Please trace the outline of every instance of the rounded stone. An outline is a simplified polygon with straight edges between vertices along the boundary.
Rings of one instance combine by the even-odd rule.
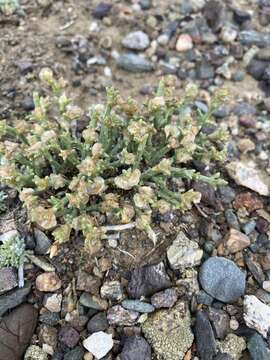
[[[53,292],[61,288],[61,281],[56,273],[52,272],[45,272],[45,273],[38,275],[38,277],[36,279],[36,286],[39,291],[46,292]]]
[[[200,270],[199,277],[200,283],[204,290],[210,295],[214,298],[223,302],[227,303],[231,303],[235,301],[239,298],[244,295],[245,291],[245,276],[243,272],[231,261],[223,257],[213,257],[205,261],[202,266]]]

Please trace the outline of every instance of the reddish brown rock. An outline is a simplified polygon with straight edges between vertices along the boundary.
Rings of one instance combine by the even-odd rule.
[[[263,207],[263,203],[255,196],[252,193],[248,192],[243,192],[245,193],[240,193],[240,194],[236,196],[235,200],[233,203],[234,208],[237,210],[244,207],[250,212],[252,212],[256,210],[264,208]]]
[[[45,272],[47,273],[40,274],[36,279],[36,287],[39,291],[46,292],[53,292],[61,288],[61,281],[56,273],[52,272]]]
[[[249,246],[250,244],[250,239],[246,235],[235,229],[231,228],[229,233],[225,241],[225,246],[227,251],[232,254],[242,250]]]

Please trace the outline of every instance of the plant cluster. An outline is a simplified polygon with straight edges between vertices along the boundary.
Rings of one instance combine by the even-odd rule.
[[[107,105],[97,104],[90,107],[87,115],[79,108],[65,94],[63,80],[56,80],[51,70],[46,68],[40,72],[40,78],[45,87],[45,96],[34,95],[35,109],[28,120],[16,120],[12,127],[5,121],[0,122],[2,164],[0,168],[0,182],[18,190],[22,201],[27,209],[30,220],[41,228],[52,232],[57,244],[68,241],[72,232],[81,232],[85,239],[85,248],[92,254],[101,247],[101,240],[106,237],[106,224],[132,224],[145,232],[156,243],[156,235],[151,225],[153,212],[165,213],[176,209],[183,211],[190,209],[194,203],[199,203],[201,195],[192,189],[175,192],[171,185],[175,178],[179,178],[188,183],[195,181],[202,181],[215,186],[225,184],[218,173],[208,176],[203,175],[192,167],[194,159],[205,164],[217,161],[223,161],[226,155],[226,130],[216,126],[212,117],[212,112],[224,97],[224,91],[216,94],[209,105],[209,110],[206,114],[195,110],[193,104],[198,91],[194,85],[188,86],[182,99],[176,99],[171,77],[161,81],[156,94],[141,107],[131,98],[123,99],[115,88],[107,88]]]
[[[19,6],[19,0],[0,0],[0,11],[4,14],[8,15],[13,13]]]
[[[14,267],[18,268],[23,264],[24,260],[25,246],[24,241],[21,237],[17,236],[14,237],[9,239],[3,242],[4,243],[0,245],[0,268],[7,267]]]

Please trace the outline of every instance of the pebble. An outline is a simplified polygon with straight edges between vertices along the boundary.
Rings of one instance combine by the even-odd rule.
[[[102,286],[100,290],[101,297],[110,300],[115,301],[119,301],[123,298],[124,294],[123,295],[123,290],[122,286],[119,281],[112,281],[108,282],[105,282]]]
[[[67,326],[65,326],[60,329],[58,336],[60,342],[69,348],[74,348],[78,343],[80,339],[80,335],[77,330],[76,331],[73,327]]]
[[[256,221],[254,220],[252,220],[242,226],[242,228],[246,235],[249,235],[250,234],[255,230],[256,226]]]
[[[235,301],[245,294],[245,275],[232,261],[227,259],[223,257],[211,257],[203,263],[200,270],[199,277],[200,283],[204,290],[209,294],[216,299],[226,303],[230,303]]]
[[[107,319],[106,313],[104,312],[99,312],[90,319],[87,324],[87,329],[90,334],[93,333],[100,331],[104,331],[108,329],[109,325]]]
[[[234,42],[237,37],[238,33],[237,30],[230,26],[224,26],[221,31],[221,32],[220,36],[223,42],[227,43],[231,44],[230,43]]]
[[[60,320],[60,317],[58,313],[53,313],[49,312],[47,313],[42,314],[39,316],[39,320],[40,322],[50,326],[56,326]]]
[[[118,58],[116,60],[118,66],[123,69],[130,72],[136,73],[153,71],[154,68],[152,63],[147,60],[141,56],[136,54],[130,53],[126,53],[128,54],[120,54]]]
[[[226,338],[221,342],[219,342],[219,347],[221,351],[231,356],[233,360],[239,360],[241,357],[243,352],[246,348],[246,343],[244,338],[231,333],[232,334],[228,334]]]
[[[232,209],[226,209],[225,212],[225,216],[226,220],[230,227],[235,229],[238,230],[240,229],[240,225],[239,224],[238,219],[235,213]]]
[[[270,358],[270,352],[268,348],[267,349],[267,344],[264,342],[263,337],[256,333],[253,335],[252,335],[248,342],[248,344],[247,346],[252,360],[269,360]]]
[[[176,51],[180,52],[184,52],[193,48],[193,42],[191,36],[188,34],[181,34],[178,38],[176,44]]]
[[[213,359],[216,360],[234,360],[229,354],[225,353],[220,353]]]
[[[123,360],[151,360],[151,348],[150,346],[144,338],[140,336],[130,336],[125,340],[123,349],[120,355],[120,359]]]
[[[37,276],[36,281],[36,287],[39,291],[44,292],[53,292],[60,289],[62,284],[61,285],[61,281],[56,273],[52,272],[47,272]]]
[[[30,304],[23,304],[17,308],[7,315],[3,317],[0,326],[0,355],[2,359],[15,360],[21,360],[25,351],[29,344],[34,333],[36,327],[38,311]]]
[[[11,230],[9,231],[8,231],[0,235],[0,243],[3,242],[7,241],[19,235],[18,231],[16,230]]]
[[[42,350],[39,346],[33,345],[31,345],[27,350],[24,356],[24,360],[48,360],[48,354]]]
[[[262,170],[256,167],[256,164],[252,161],[247,162],[241,161],[234,161],[225,166],[229,174],[237,184],[248,188],[256,192],[261,195],[266,196],[270,195],[270,183],[269,176]]]
[[[17,273],[14,268],[10,267],[7,267],[0,269],[0,295],[5,293],[15,288],[18,284],[17,277]]]
[[[229,252],[229,253],[233,254],[244,249],[249,246],[251,242],[247,235],[246,235],[239,231],[235,229],[231,228],[228,235],[226,240],[225,243],[226,248]]]
[[[154,306],[148,303],[137,300],[124,300],[121,304],[124,309],[131,310],[141,313],[150,313],[154,311],[155,310]]]
[[[113,346],[113,341],[112,336],[111,334],[107,334],[104,332],[100,331],[91,335],[83,341],[83,346],[98,359],[101,359],[109,353]]]
[[[21,102],[21,107],[26,111],[31,111],[35,109],[35,104],[33,100],[32,96],[26,96]]]
[[[253,295],[246,295],[244,298],[244,319],[247,326],[259,332],[265,339],[268,336],[270,327],[270,307],[267,305],[261,302],[258,298]]]
[[[107,301],[101,299],[96,296],[93,296],[88,293],[84,292],[80,297],[79,301],[81,305],[82,305],[88,308],[94,309],[99,311],[104,310],[106,310],[108,305],[107,306]]]
[[[63,360],[82,360],[84,355],[84,353],[83,349],[79,346],[76,347],[64,355],[64,356]]]
[[[270,34],[268,33],[263,33],[253,30],[244,30],[239,33],[239,38],[240,42],[244,45],[250,46],[255,45],[262,48],[270,47]]]
[[[107,319],[110,325],[123,326],[131,326],[135,324],[139,316],[139,313],[135,311],[129,310],[124,309],[123,307],[119,305],[115,305],[108,310],[107,315]]]
[[[163,262],[160,263],[155,265],[146,266],[132,270],[130,280],[128,286],[128,292],[131,298],[139,299],[142,296],[148,297],[159,291],[171,287],[171,281],[165,269]]]
[[[267,281],[263,281],[263,282],[262,286],[265,291],[270,292],[270,281],[269,280]]]
[[[212,79],[214,76],[214,67],[212,65],[205,61],[203,61],[197,68],[197,77],[202,80]]]
[[[178,298],[177,293],[175,289],[166,289],[165,291],[159,292],[155,294],[151,297],[151,302],[153,306],[157,309],[164,308],[169,308],[173,307],[176,302]]]
[[[195,332],[196,344],[197,352],[201,360],[208,360],[213,358],[217,353],[217,348],[215,339],[213,331],[209,320],[205,312],[201,311],[197,312],[195,327]]]
[[[169,360],[182,360],[184,357],[186,352],[192,345],[194,338],[191,328],[191,318],[187,304],[183,302],[178,302],[172,309],[160,310],[148,316],[148,319],[143,323],[142,328],[144,334],[149,343],[152,347],[155,353],[157,358]]]
[[[228,315],[224,310],[220,309],[216,309],[212,307],[208,309],[208,313],[209,319],[211,322],[215,335],[216,338],[220,339],[224,339],[228,333],[230,329],[230,320]]]
[[[27,297],[31,290],[31,284],[27,282],[26,282],[24,287],[22,288],[18,288],[8,293],[1,296],[0,297],[0,317],[4,315],[7,311],[12,309],[16,307],[25,301]]]
[[[51,245],[51,241],[44,232],[36,228],[34,229],[35,243],[36,241],[35,252],[38,255],[45,255],[48,251]]]
[[[108,2],[99,2],[93,11],[92,14],[94,18],[101,19],[108,15],[110,13],[112,6],[112,4]]]
[[[93,275],[86,273],[85,271],[79,270],[77,276],[76,289],[80,291],[83,291],[88,292],[94,294],[98,293],[101,284],[101,280],[97,277]]]
[[[202,304],[204,305],[211,306],[211,303],[212,305],[214,299],[213,298],[213,297],[208,294],[203,290],[200,290],[196,295],[196,300],[198,304]]]
[[[136,31],[128,34],[124,37],[122,41],[122,45],[126,48],[134,50],[144,50],[150,45],[150,41],[149,37],[145,32],[141,31]]]
[[[61,311],[62,298],[62,294],[46,294],[43,300],[43,304],[50,312],[57,313]]]

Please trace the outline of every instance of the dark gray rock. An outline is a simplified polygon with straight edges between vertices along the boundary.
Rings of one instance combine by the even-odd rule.
[[[230,303],[235,301],[239,298],[244,295],[245,291],[245,274],[231,261],[223,257],[213,257],[205,261],[201,267],[199,275],[199,280],[201,285],[206,292],[216,299],[226,303]]]
[[[214,76],[214,67],[206,61],[203,61],[197,68],[197,77],[202,80],[212,79]]]
[[[35,253],[38,255],[45,255],[48,251],[51,245],[51,241],[44,232],[36,228],[34,230],[35,242],[36,240]]]
[[[104,312],[100,312],[95,315],[89,320],[87,325],[87,329],[90,334],[100,331],[105,331],[109,326],[107,319],[106,313]]]
[[[255,333],[250,339],[247,346],[252,360],[269,360],[270,358],[270,352],[268,348],[267,349],[267,345],[263,339],[262,336],[257,333]]]
[[[64,360],[82,360],[84,355],[84,350],[80,347],[79,346],[75,348],[64,355]]]
[[[117,59],[117,65],[121,68],[127,71],[136,73],[139,72],[149,72],[153,70],[154,69],[153,64],[141,56],[132,53],[129,53],[125,54],[121,54]]]
[[[229,354],[225,353],[220,353],[213,359],[216,360],[234,360]]]
[[[152,4],[152,0],[140,0],[140,5],[143,10],[147,10],[151,8]]]
[[[252,20],[251,19],[251,15],[247,12],[239,9],[235,9],[233,10],[234,14],[234,19],[237,23],[241,25],[243,23],[246,21]]]
[[[248,46],[255,45],[262,48],[270,46],[270,34],[268,33],[261,33],[254,30],[244,30],[239,33],[239,39],[242,44]]]
[[[197,312],[195,328],[195,334],[197,350],[199,356],[201,360],[212,360],[217,353],[217,347],[213,331],[209,320],[205,312],[200,311],[198,312]]]
[[[212,29],[215,32],[219,31],[223,25],[225,21],[225,8],[221,1],[211,0],[206,3],[206,4],[203,10],[203,13],[206,20],[208,24]]]
[[[209,294],[208,295],[205,291],[201,290],[196,294],[196,300],[198,304],[201,304],[209,306],[212,304],[214,299]]]
[[[69,326],[65,326],[60,329],[58,337],[60,342],[69,348],[73,348],[78,344],[80,337],[80,335],[77,330]]]
[[[32,97],[31,96],[27,96],[22,100],[21,104],[22,108],[26,111],[31,111],[35,109],[35,105]]]
[[[235,198],[236,194],[234,189],[233,189],[229,186],[226,185],[224,186],[219,187],[218,191],[221,199],[223,203],[230,204]]]
[[[236,230],[240,230],[240,227],[237,216],[236,215],[232,209],[229,209],[225,210],[225,217],[227,222],[230,227],[236,229]]]
[[[33,71],[33,64],[31,60],[23,59],[16,61],[15,65],[17,66],[22,74],[25,75],[28,73]]]
[[[148,297],[159,291],[170,287],[171,283],[170,279],[165,269],[163,262],[155,265],[146,266],[132,270],[131,274],[131,278],[128,287],[128,291],[129,295],[133,298],[138,299],[142,296]]]
[[[0,296],[0,317],[4,315],[7,311],[12,309],[16,307],[25,301],[27,296],[30,292],[31,288],[31,284],[30,283],[26,283],[24,287],[25,288],[19,288],[7,294]]]
[[[4,360],[21,360],[24,352],[29,345],[31,339],[33,335],[36,325],[38,312],[32,305],[28,304],[24,304],[14,310],[8,315],[4,316],[0,324],[0,358]]]
[[[249,63],[247,67],[247,72],[253,77],[257,80],[261,80],[263,77],[264,73],[267,68],[269,64],[269,62],[267,61],[252,59]]]
[[[17,273],[14,268],[10,267],[8,267],[0,269],[0,295],[11,290],[17,286]]]
[[[151,348],[150,346],[144,338],[139,336],[132,336],[127,338],[124,344],[123,350],[121,354],[120,355],[120,360],[151,360]]]
[[[49,312],[47,313],[43,313],[45,314],[40,315],[39,320],[40,322],[50,326],[56,326],[60,320],[60,317],[58,313],[53,313]]]
[[[100,2],[95,8],[92,13],[93,17],[99,19],[101,19],[109,14],[111,10],[112,6],[112,4],[108,2]]]
[[[255,115],[257,111],[256,107],[250,104],[245,102],[241,102],[234,107],[233,112],[234,114],[238,116],[249,115]]]
[[[229,332],[230,330],[230,319],[227,313],[221,309],[209,308],[208,311],[208,315],[214,331],[216,338],[223,340]]]
[[[244,254],[244,258],[246,265],[254,278],[258,283],[261,287],[262,285],[262,284],[265,280],[265,276],[261,266],[259,263],[254,260],[253,261],[253,256],[251,252],[247,252]]]
[[[124,300],[121,304],[124,309],[136,311],[140,313],[150,313],[154,311],[155,310],[154,306],[148,303],[137,300]]]

